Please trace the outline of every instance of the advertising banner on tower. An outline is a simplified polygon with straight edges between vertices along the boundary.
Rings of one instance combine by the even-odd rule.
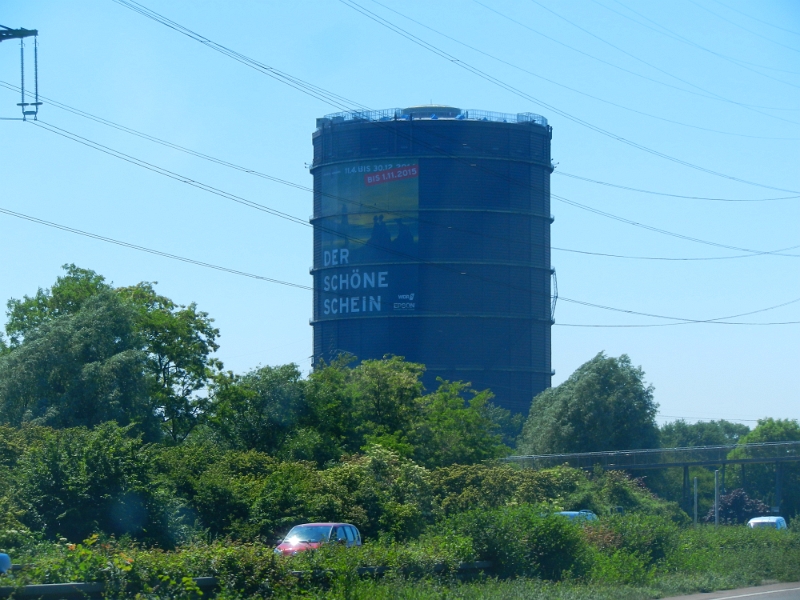
[[[314,223],[322,251],[321,264],[315,265],[318,274],[316,284],[321,300],[317,318],[359,317],[379,314],[415,312],[419,299],[417,294],[419,229],[419,165],[417,161],[400,162],[373,160],[340,164],[322,168],[320,175],[321,208]]]

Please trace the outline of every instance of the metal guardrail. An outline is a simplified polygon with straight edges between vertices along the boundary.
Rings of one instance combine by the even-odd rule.
[[[545,127],[549,124],[545,117],[534,113],[504,113],[474,109],[460,109],[458,116],[452,118],[459,120],[485,121],[513,123],[534,123]],[[404,108],[392,108],[390,109],[355,111],[347,111],[325,115],[324,119],[330,120],[333,124],[350,121],[366,121],[373,122],[399,120],[408,118]],[[438,117],[442,120],[446,117]],[[413,118],[417,120],[418,116]]]
[[[541,469],[565,465],[576,468],[590,469],[598,466],[605,469],[639,469],[662,468],[672,466],[765,463],[800,461],[800,440],[790,442],[772,442],[731,445],[669,448],[620,451],[518,456],[507,457],[502,461],[517,464],[523,467]]]
[[[29,585],[18,587],[0,587],[0,598],[48,598],[62,600],[74,600],[89,598],[105,598],[106,584],[102,582],[75,583],[39,584]],[[218,586],[218,580],[214,577],[200,577],[192,579],[203,594],[215,590]]]
[[[36,584],[17,587],[0,587],[0,598],[49,598],[55,600],[74,600],[89,598],[104,598],[106,593],[106,584],[102,582],[94,582],[84,583],[73,582],[69,583],[45,584]],[[492,567],[492,563],[488,561],[477,561],[468,563],[460,563],[456,569],[457,574],[464,574],[487,570]],[[204,596],[213,592],[219,587],[219,580],[214,577],[198,577],[192,579]],[[381,576],[391,571],[392,567],[361,567],[356,570],[359,576]],[[300,578],[321,572],[299,571],[289,571],[293,575]],[[435,573],[442,573],[445,569],[445,564],[437,564],[431,569]]]

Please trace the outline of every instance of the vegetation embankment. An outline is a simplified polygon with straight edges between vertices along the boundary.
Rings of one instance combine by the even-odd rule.
[[[561,385],[535,398],[528,419],[496,407],[490,390],[473,390],[468,383],[441,381],[433,391],[422,386],[423,366],[395,357],[359,362],[347,356],[304,377],[295,365],[261,367],[241,375],[225,371],[214,355],[219,334],[210,317],[192,305],[182,306],[156,293],[151,283],[115,288],[94,272],[69,266],[53,287],[8,303],[7,344],[0,337],[0,549],[26,568],[3,579],[0,585],[73,581],[104,581],[111,597],[191,597],[194,576],[217,576],[222,598],[286,597],[301,594],[347,597],[484,597],[643,598],[756,583],[769,579],[800,579],[800,544],[796,533],[753,531],[738,527],[692,529],[680,505],[682,473],[653,473],[639,480],[620,472],[588,473],[563,467],[543,471],[521,470],[495,461],[513,452],[547,453],[800,439],[798,422],[765,419],[754,429],[722,421],[694,424],[677,421],[658,428],[653,389],[627,357],[594,356]],[[286,559],[271,552],[276,539],[296,523],[339,520],[356,524],[368,542],[361,548],[326,547]],[[772,506],[774,482],[771,466],[754,465],[728,475],[729,487],[743,488],[722,497],[721,522],[739,524]],[[797,465],[785,465],[783,510],[788,517],[800,510],[800,475]],[[592,509],[602,520],[584,526],[553,515],[556,510]],[[698,467],[701,513],[709,511],[714,473]],[[459,573],[459,564],[490,560],[492,567],[481,575]],[[380,578],[358,576],[359,566],[386,566]]]
[[[16,585],[35,582],[104,581],[109,597],[192,598],[197,591],[190,578],[201,572],[219,578],[218,598],[286,598],[301,595],[347,598],[581,598],[640,599],[761,584],[766,580],[793,581],[800,579],[800,539],[795,533],[727,527],[679,528],[662,517],[615,517],[586,529],[556,516],[544,516],[533,507],[482,510],[430,529],[417,539],[406,543],[370,542],[361,548],[349,549],[333,545],[291,558],[276,556],[268,545],[249,542],[191,542],[169,552],[93,537],[81,544],[34,544],[20,549],[20,559],[32,561],[32,567],[17,573],[7,582]],[[456,570],[461,561],[486,557],[491,553],[496,568],[464,579]],[[358,575],[358,567],[375,564],[390,567],[381,577]]]
[[[599,589],[610,598],[643,598],[672,593],[758,583],[766,579],[800,579],[800,539],[797,534],[732,527],[687,527],[688,517],[674,504],[657,498],[639,481],[619,472],[589,474],[569,468],[535,471],[490,464],[458,465],[429,469],[378,445],[322,468],[304,461],[281,461],[257,451],[222,450],[208,443],[158,447],[131,436],[126,429],[109,424],[91,430],[55,430],[33,427],[0,429],[11,494],[4,497],[0,546],[27,568],[6,579],[11,584],[81,581],[105,581],[111,597],[129,597],[136,593],[187,599],[195,592],[191,577],[217,576],[222,598],[290,597],[301,593],[346,597],[478,597],[515,595],[579,598]],[[299,521],[347,520],[359,526],[369,541],[361,548],[328,547],[288,558],[272,553],[274,536]],[[592,508],[602,520],[582,525],[553,514],[558,508]],[[492,568],[466,582],[458,575],[459,564],[490,560]],[[361,566],[389,567],[379,580],[357,575]]]

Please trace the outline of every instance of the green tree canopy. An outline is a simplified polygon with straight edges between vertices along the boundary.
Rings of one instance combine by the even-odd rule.
[[[156,293],[151,283],[143,282],[135,286],[116,289],[117,293],[135,308],[137,330],[144,339],[144,349],[147,353],[146,370],[148,377],[150,396],[157,415],[161,418],[164,431],[174,443],[183,440],[201,419],[208,404],[206,388],[222,368],[222,363],[211,355],[220,347],[215,343],[220,331],[212,326],[213,321],[206,312],[198,311],[194,302],[184,307]]]
[[[82,303],[79,309],[41,323],[25,333],[24,340],[12,351],[0,357],[0,422],[18,426],[27,422],[55,427],[94,426],[111,419],[123,425],[136,422],[147,432],[152,433],[153,417],[143,373],[146,357],[135,323],[135,312],[112,291],[101,291]]]
[[[105,282],[104,278],[93,271],[71,265],[64,265],[65,275],[58,277],[55,284],[49,289],[40,288],[33,297],[24,296],[22,300],[10,299],[7,304],[8,321],[6,325],[6,331],[13,345],[17,345],[30,333],[43,324],[61,316],[75,314],[87,300],[101,292],[112,290],[111,286]]]
[[[701,422],[690,424],[682,419],[664,424],[660,430],[661,447],[668,448],[736,444],[744,436],[750,432],[750,428],[745,425],[731,422],[724,420]]]
[[[658,447],[658,430],[655,420],[658,405],[653,400],[653,387],[645,383],[643,370],[632,365],[629,356],[609,357],[601,352],[574,372],[567,381],[556,387],[544,391],[534,399],[518,443],[517,451],[526,454],[585,452]]]
[[[98,531],[116,535],[128,534],[138,539],[170,547],[187,529],[180,512],[182,504],[157,478],[154,466],[155,449],[131,434],[130,428],[121,428],[113,423],[105,423],[92,430],[76,428],[58,430],[31,427],[22,435],[23,447],[8,480],[11,496],[24,515],[21,519],[28,528],[41,531],[50,536],[63,535],[74,541],[79,541]]]
[[[218,380],[207,431],[229,447],[240,450],[257,450],[291,460],[310,460],[320,465],[362,452],[376,444],[429,467],[458,463],[470,464],[507,454],[510,450],[503,442],[503,431],[516,425],[508,412],[491,404],[492,394],[488,391],[477,392],[466,383],[441,381],[438,389],[427,396],[420,380],[424,367],[395,356],[388,356],[380,360],[367,360],[352,367],[353,357],[346,357],[317,369],[304,381],[295,365],[259,368],[241,377],[230,375]]]
[[[9,300],[6,327],[11,347],[0,344],[0,406],[4,407],[0,422],[18,423],[31,419],[57,427],[94,424],[114,419],[121,423],[138,422],[151,436],[150,425],[154,419],[161,421],[163,430],[173,442],[183,440],[198,422],[207,403],[207,386],[223,366],[213,356],[219,331],[212,326],[213,320],[193,304],[182,306],[156,293],[151,283],[144,282],[132,287],[115,288],[96,272],[65,264],[65,272],[50,289],[39,289],[35,295]]]
[[[430,468],[458,464],[472,464],[506,455],[511,451],[504,443],[500,424],[490,418],[498,413],[488,409],[492,395],[488,390],[474,392],[467,383],[451,382],[439,379],[440,385],[435,392],[421,399],[421,417],[411,436],[414,446],[414,459]]]
[[[776,464],[760,464],[746,465],[744,469],[739,471],[734,470],[730,479],[733,485],[744,488],[749,495],[759,498],[771,507],[777,507],[783,515],[791,517],[800,514],[800,462],[787,462],[780,465],[782,490],[780,508],[776,496]],[[757,426],[738,441],[743,444],[754,443],[800,441],[800,424],[798,420],[765,418],[759,420]],[[741,455],[740,449],[733,449],[729,455],[730,459]],[[774,456],[774,450],[764,449],[764,453],[769,456]],[[749,454],[755,452],[750,449]]]
[[[213,409],[212,425],[231,447],[240,450],[255,450],[271,454],[278,454],[306,414],[305,383],[296,364],[273,367],[261,367],[241,377],[230,375],[220,380],[215,392],[215,405]]]
[[[759,419],[756,427],[739,440],[742,444],[753,443],[795,441],[800,441],[800,423],[795,419],[780,419],[766,418],[764,419]]]

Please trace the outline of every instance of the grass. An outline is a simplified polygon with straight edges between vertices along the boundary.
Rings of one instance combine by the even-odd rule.
[[[365,581],[346,589],[334,589],[319,593],[319,597],[353,600],[432,600],[437,599],[470,600],[488,599],[499,600],[524,598],[528,600],[649,600],[695,593],[731,589],[761,584],[765,581],[735,573],[726,575],[714,574],[701,574],[689,576],[678,574],[665,575],[657,578],[650,584],[642,586],[603,585],[567,582],[555,583],[529,579],[502,580],[490,579],[465,583],[445,582],[434,580],[412,581]]]

